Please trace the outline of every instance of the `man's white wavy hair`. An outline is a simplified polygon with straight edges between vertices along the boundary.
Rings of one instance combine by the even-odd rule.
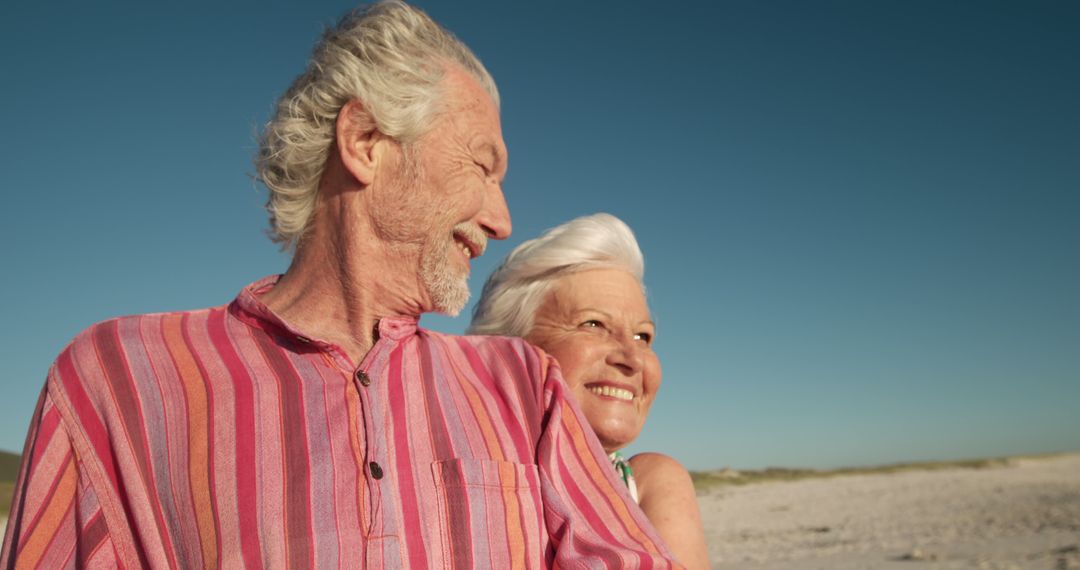
[[[273,240],[294,248],[306,229],[317,202],[318,187],[336,134],[336,121],[341,108],[352,99],[361,100],[366,113],[356,118],[363,127],[376,129],[407,147],[425,134],[442,108],[443,95],[440,83],[448,65],[458,65],[477,80],[499,107],[499,96],[492,77],[467,46],[421,11],[398,0],[387,0],[349,13],[335,26],[326,31],[315,48],[305,72],[297,78],[277,103],[276,112],[261,134],[256,164],[258,178],[269,190],[268,209]]]
[[[535,314],[555,281],[568,274],[593,269],[603,268],[624,270],[636,278],[643,290],[644,259],[633,233],[627,225],[615,216],[604,212],[577,218],[549,230],[539,237],[525,242],[515,248],[486,281],[481,297],[474,309],[472,321],[468,330],[468,334],[499,335],[524,337],[532,332]]]

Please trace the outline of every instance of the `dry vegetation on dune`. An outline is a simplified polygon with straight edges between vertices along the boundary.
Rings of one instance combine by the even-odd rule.
[[[14,488],[14,483],[17,477],[21,456],[16,454],[0,451],[0,517],[6,518],[10,510],[11,500]]]
[[[0,482],[0,518],[6,518],[10,511],[14,486],[14,482],[3,481],[5,482]]]
[[[947,469],[982,469],[1007,466],[1021,459],[1032,459],[1053,457],[1061,454],[1036,455],[944,461],[930,461],[890,464],[877,466],[849,467],[822,470],[794,468],[770,467],[759,470],[737,470],[729,468],[707,471],[692,471],[690,475],[698,492],[701,493],[721,485],[742,485],[766,482],[791,481],[812,478],[822,478],[852,475],[885,474],[912,471],[931,471]]]

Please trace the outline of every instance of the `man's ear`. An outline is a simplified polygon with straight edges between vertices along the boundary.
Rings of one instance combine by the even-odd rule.
[[[373,119],[361,100],[354,99],[346,103],[339,112],[336,123],[336,131],[337,151],[345,168],[363,185],[369,185],[374,179],[379,156],[378,144],[389,140],[377,128]]]

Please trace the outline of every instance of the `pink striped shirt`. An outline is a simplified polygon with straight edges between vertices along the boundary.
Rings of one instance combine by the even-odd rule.
[[[1,567],[308,568],[415,568],[666,567],[672,565],[670,553],[630,497],[569,394],[551,358],[517,338],[448,336],[418,328],[414,319],[382,319],[376,344],[357,367],[338,347],[299,332],[270,312],[256,297],[274,284],[273,276],[247,287],[230,305],[205,310],[126,317],[100,323],[81,333],[60,355],[51,370],[30,429],[0,562]]]

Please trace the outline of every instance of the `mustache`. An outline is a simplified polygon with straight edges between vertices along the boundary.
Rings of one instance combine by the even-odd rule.
[[[486,250],[488,242],[488,238],[485,232],[476,225],[469,223],[461,223],[454,227],[453,233],[473,246],[477,257],[481,256]]]

